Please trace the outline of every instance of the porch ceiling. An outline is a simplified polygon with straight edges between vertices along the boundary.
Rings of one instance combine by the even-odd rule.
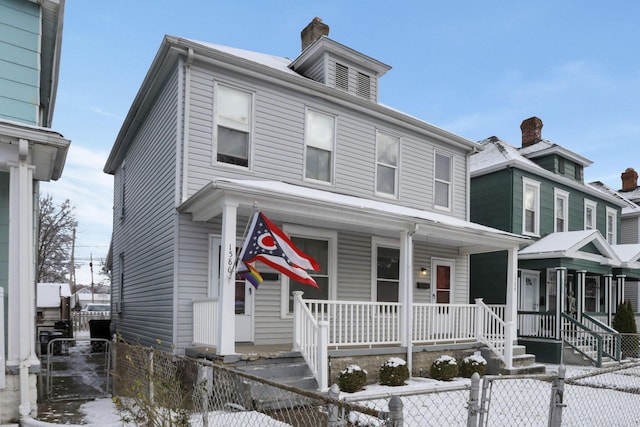
[[[272,220],[337,230],[348,230],[383,236],[398,237],[401,232],[414,231],[414,239],[426,239],[429,243],[455,247],[462,253],[477,253],[508,249],[530,242],[526,238],[442,214],[371,200],[273,181],[218,179],[208,184],[178,207],[180,212],[191,214],[193,221],[206,222],[220,215],[225,204],[238,205],[238,215],[250,216],[254,207],[265,212]]]

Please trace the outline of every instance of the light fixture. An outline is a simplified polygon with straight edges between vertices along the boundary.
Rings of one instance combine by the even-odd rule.
[[[420,270],[420,276],[426,277],[428,273],[428,272],[427,268],[423,267],[421,267]]]

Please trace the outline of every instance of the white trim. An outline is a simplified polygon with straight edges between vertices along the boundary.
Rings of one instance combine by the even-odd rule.
[[[284,233],[290,237],[297,237],[322,240],[328,241],[328,260],[327,271],[329,288],[328,291],[328,300],[332,300],[337,299],[337,232],[332,230],[313,228],[289,224],[283,224],[281,228]],[[281,319],[289,319],[293,317],[293,313],[289,313],[289,296],[290,292],[289,287],[289,277],[281,273],[281,288],[280,309]]]
[[[335,181],[336,152],[337,136],[337,128],[338,116],[316,108],[307,107],[305,107],[304,128],[304,133],[303,162],[302,177],[303,181],[307,181],[327,185],[333,185]],[[309,133],[309,122],[308,117],[309,111],[330,117],[333,119],[333,145],[331,149],[331,155],[329,181],[325,181],[307,177],[306,174],[307,156],[307,152]]]
[[[583,228],[586,230],[597,229],[597,202],[588,199],[584,199],[584,221]],[[592,220],[591,227],[587,229],[587,211],[590,207],[592,210]]]
[[[540,182],[530,179],[524,176],[522,179],[522,234],[530,236],[540,236]],[[526,212],[525,205],[526,191],[528,186],[535,188],[534,203],[534,213],[535,211],[534,229],[532,232],[526,230]]]
[[[605,239],[609,245],[613,245],[617,244],[617,210],[610,207],[606,207],[605,228]],[[611,216],[613,219],[613,225],[612,223],[613,228],[611,231],[609,228],[609,219]],[[611,233],[611,239],[608,238]]]
[[[233,168],[239,168],[243,170],[253,170],[254,154],[255,112],[255,91],[240,87],[226,82],[214,81],[213,94],[214,98],[213,107],[212,151],[211,165],[222,166]],[[217,155],[219,143],[218,138],[218,128],[219,122],[218,113],[219,111],[218,94],[220,86],[247,94],[250,98],[250,104],[248,132],[249,132],[247,152],[247,166],[236,165],[224,162],[217,161]],[[189,126],[189,123],[185,123],[185,126]]]
[[[221,236],[218,234],[210,234],[209,237],[208,271],[207,290],[207,297],[219,301],[220,290],[219,281],[219,270],[216,266],[220,261],[220,250],[222,242]]]
[[[556,188],[554,188],[554,208],[553,212],[554,224],[554,232],[564,232],[568,231],[568,227],[569,219],[568,210],[570,193],[566,191]],[[557,222],[558,218],[557,213],[557,203],[558,199],[562,199],[564,201],[562,213],[564,222],[563,225],[565,226],[560,231],[557,227]]]
[[[385,247],[400,250],[400,241],[397,239],[373,236],[371,238],[371,250],[370,254],[371,266],[370,268],[371,274],[370,282],[371,286],[371,301],[377,301],[377,251],[378,247]],[[398,283],[400,292],[400,277]],[[398,295],[398,301],[400,301],[400,295]]]

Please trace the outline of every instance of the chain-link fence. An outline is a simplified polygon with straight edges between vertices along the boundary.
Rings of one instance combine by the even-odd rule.
[[[320,426],[475,426],[640,426],[640,361],[628,362],[609,369],[571,368],[565,378],[564,367],[559,368],[558,373],[524,376],[486,376],[448,383],[429,379],[412,379],[410,387],[366,387],[373,390],[386,390],[378,394],[367,392],[350,394],[340,393],[335,386],[327,393],[312,392],[288,386],[231,369],[206,360],[197,360],[119,343],[115,345],[115,377],[114,391],[122,419],[138,425],[177,426],[299,426],[303,427]]]

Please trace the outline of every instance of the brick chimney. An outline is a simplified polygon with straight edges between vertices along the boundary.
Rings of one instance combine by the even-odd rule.
[[[637,183],[638,175],[636,171],[632,168],[627,168],[621,175],[622,183],[622,187],[621,191],[631,191],[637,189]]]
[[[302,49],[303,51],[310,45],[323,36],[329,36],[329,27],[327,24],[323,23],[321,18],[316,17],[302,30],[301,35]]]
[[[542,120],[535,116],[527,119],[522,122],[520,127],[522,132],[522,147],[525,147],[534,144],[538,142],[542,139],[541,132],[543,125]]]

